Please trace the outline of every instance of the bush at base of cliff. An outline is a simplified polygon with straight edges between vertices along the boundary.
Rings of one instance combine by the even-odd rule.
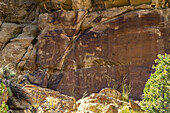
[[[2,104],[0,106],[0,113],[7,113],[8,109],[8,106],[4,103],[6,102],[2,102]],[[0,85],[0,96],[3,96],[4,91],[5,87],[5,86],[2,82]]]
[[[151,75],[145,86],[144,91],[144,99],[142,105],[143,110],[144,110],[148,113],[170,113],[170,55],[166,54],[164,55],[158,55],[158,57],[159,59],[154,60],[156,61],[154,62],[158,64],[156,66],[152,66],[154,67],[152,68],[156,70],[155,73],[151,74]]]

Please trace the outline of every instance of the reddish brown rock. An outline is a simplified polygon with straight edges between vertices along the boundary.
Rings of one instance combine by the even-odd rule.
[[[35,71],[28,76],[28,80],[30,83],[35,85],[38,86],[45,88],[46,88],[48,83],[49,75],[46,71],[47,70],[37,70],[39,71]]]
[[[123,13],[133,9],[133,7],[127,7],[121,8],[115,8],[108,11],[103,11],[99,14],[95,13],[88,14],[85,18],[86,12],[84,11],[58,11],[51,14],[44,14],[40,16],[39,22],[39,26],[41,33],[38,38],[38,43],[36,46],[35,52],[33,56],[34,61],[32,62],[28,61],[25,66],[29,69],[33,65],[38,66],[38,68],[47,68],[50,75],[47,87],[56,90],[58,90],[62,93],[79,98],[85,93],[89,94],[95,92],[99,92],[102,88],[109,87],[113,87],[120,90],[121,85],[124,78],[131,83],[132,89],[131,96],[135,99],[139,99],[143,92],[144,86],[151,73],[153,70],[151,68],[158,53],[170,53],[169,44],[169,33],[170,25],[168,22],[170,18],[170,9],[150,10],[144,10],[134,11],[124,14]],[[112,10],[118,13],[112,13],[111,12]],[[66,14],[71,16],[66,18]],[[79,32],[81,27],[82,31]],[[113,16],[107,16],[110,14]]]
[[[124,77],[129,80],[132,86],[131,96],[136,99],[139,99],[143,91],[144,86],[152,71],[153,72],[151,68],[158,53],[163,54],[165,51],[169,53],[168,47],[166,41],[169,36],[169,30],[170,26],[168,22],[170,18],[169,9],[163,10],[144,10],[132,12],[126,14],[119,17],[115,19],[110,20],[98,25],[84,33],[84,34],[80,36],[74,47],[69,55],[65,64],[64,70],[63,77],[60,82],[56,89],[66,94],[75,96],[77,98],[81,98],[84,92],[90,93],[97,92],[101,89],[105,87],[112,87],[113,84],[117,83],[117,88],[119,88]]]
[[[111,19],[111,18],[115,18],[119,15],[124,14],[122,13],[128,12],[134,10],[134,7],[130,6],[123,6],[125,7],[111,8],[107,10],[101,11],[100,13],[96,12],[94,12],[87,14],[87,15],[82,24],[81,28],[82,30],[87,29],[91,27],[97,26],[96,25],[104,22]]]
[[[71,43],[74,38],[75,34],[76,36],[80,29],[80,26],[86,13],[86,11],[67,11],[62,10],[58,11],[48,15],[46,14],[42,15],[40,19],[44,19],[43,22],[45,21],[45,26],[44,28],[44,23],[41,23],[42,20],[40,20],[39,27],[43,29],[41,33],[38,38],[37,53],[37,59],[36,63],[42,68],[48,68],[50,67],[55,68],[59,70],[61,70],[63,63],[63,57],[67,48]],[[44,17],[44,18],[42,17],[43,15]],[[45,17],[48,16],[48,18]]]

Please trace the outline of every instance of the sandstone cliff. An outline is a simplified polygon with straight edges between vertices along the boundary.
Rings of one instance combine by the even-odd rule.
[[[131,84],[132,88],[131,95],[132,99],[140,99],[146,82],[153,70],[151,68],[157,55],[157,54],[170,53],[170,0],[16,0],[0,0],[0,66],[8,66],[17,70],[20,75],[17,82],[37,85],[43,87],[53,89],[78,99],[82,97],[85,92],[89,94],[100,91],[102,88],[109,87],[113,87],[120,91],[121,84],[123,80]],[[27,75],[23,74],[27,71]]]

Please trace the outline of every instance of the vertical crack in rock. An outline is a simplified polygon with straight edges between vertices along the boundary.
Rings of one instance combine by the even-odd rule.
[[[81,28],[82,24],[86,17],[87,12],[82,19],[81,26],[80,24],[80,29],[77,34],[78,35],[75,35],[69,45],[64,52],[64,53],[60,61],[58,66],[58,70],[62,70],[64,64],[67,56],[68,56],[73,47],[75,43],[79,38],[79,37],[84,31],[85,30],[81,30]]]
[[[23,70],[24,66],[25,66],[26,60],[28,60],[37,42],[38,29],[37,28],[35,25],[29,25],[25,27],[24,30],[23,34],[21,34],[20,38],[23,39],[21,38],[27,37],[26,40],[28,39],[29,40],[30,39],[29,45],[25,48],[25,52],[19,62],[17,63],[16,68],[18,68],[18,70]]]
[[[57,70],[61,71],[63,67],[64,63],[66,59],[66,58],[74,46],[75,42],[80,38],[80,34],[81,35],[86,31],[87,31],[92,28],[92,26],[85,29],[81,29],[83,30],[80,29],[79,33],[77,33],[78,35],[74,37],[72,41],[71,41],[69,45],[66,49],[63,56],[62,57],[59,64],[57,68]],[[114,13],[112,15],[114,16],[109,17],[103,21],[98,22],[96,25],[98,25],[105,22],[117,17],[121,16],[122,15],[127,12],[134,10],[134,8],[129,6],[126,7],[126,6],[122,8],[116,8],[115,11],[117,11],[115,15]],[[87,15],[84,16],[86,17],[84,17],[82,22],[81,25],[81,27],[83,23],[86,18]],[[118,64],[112,63],[110,64],[114,64],[116,65]],[[103,13],[104,15],[104,10]],[[112,10],[114,11],[114,9]]]
[[[17,68],[19,64],[20,62],[21,64],[21,62],[27,53],[29,48],[30,47],[26,47],[25,49],[26,51],[25,52],[18,62],[17,64],[16,62],[16,67],[14,68]]]
[[[19,62],[17,63],[16,68],[19,68],[17,69],[21,71],[25,70],[23,69],[25,65],[26,61],[27,60],[28,60],[30,55],[31,55],[32,52],[35,47],[35,45],[36,45],[38,41],[37,40],[37,35],[32,41],[30,45],[27,47],[25,52]]]
[[[76,36],[75,37],[70,43],[68,47],[66,49],[63,56],[62,55],[61,61],[60,61],[58,66],[58,70],[62,70],[62,68],[66,58],[70,52],[75,43],[76,39],[77,40],[81,34],[82,32],[83,34],[83,31],[79,31],[81,32]]]
[[[12,39],[16,38],[18,35],[22,33],[22,28],[23,30],[24,25],[20,25],[13,23],[2,23],[0,31],[1,36],[0,37],[0,51],[2,51],[6,46],[6,45],[10,43]]]
[[[0,58],[1,62],[0,62],[2,66],[4,66],[10,64],[9,67],[14,68],[16,68],[21,61],[24,57],[26,54],[29,47],[31,43],[34,39],[37,34],[37,27],[34,25],[29,25],[25,26],[22,30],[22,34],[21,32],[18,36],[18,32],[14,32],[15,30],[20,31],[20,29],[18,29],[22,26],[14,24],[10,24],[8,25],[7,23],[7,26],[10,26],[12,27],[11,25],[13,25],[13,28],[13,30],[11,30],[12,28],[9,29],[7,29],[8,27],[6,29],[6,30],[11,31],[12,31],[12,33],[7,33],[8,34],[6,34],[1,37],[0,38],[2,38],[2,41],[4,41],[4,37],[9,35],[10,43],[7,44],[1,52],[1,54]],[[17,36],[10,37],[11,35],[13,33],[16,33],[15,35]]]
[[[75,39],[76,40],[81,31],[81,27],[80,27],[87,13],[88,12],[83,10],[81,11],[70,11],[60,10],[51,14],[46,14],[40,15],[39,20],[39,27],[42,31],[40,35],[38,36],[37,53],[37,57],[36,64],[42,69],[46,69],[48,68],[50,73],[55,73],[52,71],[58,71],[56,72],[62,71],[62,68],[65,61],[65,59],[69,53],[70,50],[74,44],[73,44]]]

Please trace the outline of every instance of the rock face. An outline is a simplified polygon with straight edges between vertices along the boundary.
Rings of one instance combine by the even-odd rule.
[[[143,91],[142,90],[152,70],[151,68],[154,60],[159,53],[162,54],[165,52],[169,53],[169,51],[166,40],[169,35],[169,29],[170,27],[168,22],[169,18],[169,9],[164,10],[152,10],[150,11],[146,10],[131,12],[121,16],[115,19],[111,19],[101,24],[96,25],[96,26],[82,34],[77,41],[74,46],[69,55],[66,59],[64,66],[63,78],[59,84],[55,89],[62,91],[60,92],[76,96],[77,98],[81,98],[82,94],[87,91],[91,94],[93,91],[98,92],[101,88],[106,87],[111,87],[115,84],[117,84],[117,88],[119,88],[124,77],[130,81],[132,88],[131,96],[138,100]],[[167,14],[166,17],[162,15]],[[64,91],[63,89],[70,89]]]
[[[143,89],[146,82],[153,70],[151,68],[158,53],[159,54],[170,53],[170,35],[169,31],[170,27],[170,8],[170,1],[168,0],[17,0],[0,0],[0,65],[3,66],[9,65],[9,67],[17,69],[18,71],[24,71],[29,70],[30,74],[23,77],[28,83],[60,91],[62,93],[73,96],[77,99],[81,98],[84,93],[90,94],[95,92],[99,92],[102,88],[109,87],[113,87],[121,92],[122,81],[125,81],[132,86],[131,97],[134,99],[139,99],[143,92]],[[110,105],[107,109],[113,108],[115,106]],[[49,104],[48,100],[44,105]]]
[[[11,1],[7,0],[0,0],[0,17],[3,21],[12,22],[26,23],[30,23],[35,17],[36,16],[35,12],[36,14],[35,9],[34,0],[9,0]]]
[[[0,34],[1,34],[0,39],[0,50],[2,50],[6,45],[9,41],[11,39],[15,37],[20,33],[22,32],[22,27],[23,26],[12,23],[4,23],[1,25]]]
[[[75,9],[90,9],[92,6],[92,1],[90,0],[72,0],[72,8]]]
[[[0,61],[1,66],[11,65],[9,66],[16,69],[17,64],[21,61],[27,51],[28,47],[31,46],[32,41],[33,41],[37,34],[37,30],[38,30],[36,26],[35,25],[31,25],[25,26],[26,27],[20,25],[8,23],[3,23],[2,25],[1,32],[3,32],[1,36],[2,36],[1,38],[4,45],[1,46],[2,50],[3,49],[0,53],[1,54],[0,59],[1,63]],[[23,33],[22,31],[23,29]]]
[[[80,31],[80,27],[84,17],[86,13],[86,11],[65,11],[61,10],[59,11],[58,11],[48,15],[41,15],[40,17],[43,18],[41,16],[48,17],[44,24],[40,22],[44,20],[40,20],[39,27],[43,29],[42,32],[39,36],[38,38],[37,53],[37,59],[36,63],[42,68],[51,67],[61,70],[63,63],[64,55],[67,54],[65,51],[69,45],[75,38],[75,37],[78,33]],[[43,28],[43,24],[46,27],[44,28]]]
[[[132,86],[131,97],[135,99],[139,99],[143,92],[144,86],[151,73],[153,70],[151,68],[156,58],[157,54],[170,53],[169,48],[169,30],[170,26],[169,23],[170,9],[164,9],[147,10],[131,11],[143,7],[143,6],[138,7],[126,6],[125,7],[115,8],[103,11],[100,13],[93,12],[88,14],[86,11],[65,11],[61,10],[53,13],[40,15],[38,26],[42,33],[38,37],[38,42],[29,54],[24,61],[24,65],[21,66],[23,70],[35,70],[37,74],[36,76],[28,77],[30,82],[36,85],[53,89],[65,94],[76,97],[78,99],[82,97],[85,92],[89,93],[98,92],[105,87],[114,87],[119,90],[124,79]],[[43,73],[37,71],[38,68],[41,68]],[[45,81],[44,77],[49,79]],[[70,16],[66,18],[67,15],[71,15]],[[38,80],[37,83],[33,81]],[[129,13],[122,14],[126,12]],[[44,74],[44,69],[46,70]]]

